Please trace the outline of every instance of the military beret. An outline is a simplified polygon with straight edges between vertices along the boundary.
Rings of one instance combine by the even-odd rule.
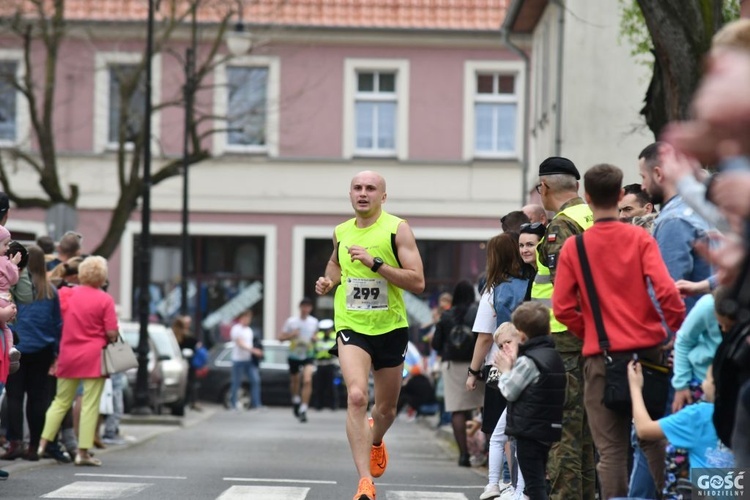
[[[574,163],[568,159],[563,157],[549,157],[540,164],[539,169],[539,176],[551,175],[556,174],[561,174],[574,176],[576,180],[580,180],[580,175]]]

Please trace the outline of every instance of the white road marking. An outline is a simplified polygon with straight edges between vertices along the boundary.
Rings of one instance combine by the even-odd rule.
[[[441,485],[437,484],[428,486],[441,489],[462,489],[460,490],[469,489],[484,489],[484,486],[457,485]],[[376,485],[377,487],[382,486],[394,487],[399,488],[422,488],[426,486],[423,484],[415,484],[393,483],[385,483],[377,482]]]
[[[437,492],[415,491],[386,491],[386,500],[468,500],[466,496],[462,493]]]
[[[144,483],[130,483],[82,481],[77,481],[42,496],[42,498],[67,499],[92,499],[107,500],[131,497],[136,495],[151,485]]]
[[[279,487],[257,486],[239,486],[235,485],[224,491],[216,500],[245,500],[249,499],[256,500],[304,500],[311,488]]]
[[[336,485],[337,481],[319,480],[295,479],[281,479],[259,478],[244,478],[230,477],[226,477],[222,480],[233,482],[258,482],[281,483],[294,483],[317,484],[327,484]]]
[[[140,479],[165,479],[186,480],[188,477],[176,476],[159,476],[137,475],[110,474],[83,473],[76,473],[75,476],[92,477],[110,477],[117,478]]]

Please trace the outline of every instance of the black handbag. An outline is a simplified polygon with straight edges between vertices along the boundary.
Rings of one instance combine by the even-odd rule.
[[[605,363],[605,387],[602,401],[605,407],[616,412],[628,414],[632,413],[632,406],[627,371],[628,362],[635,359],[640,363],[644,379],[643,394],[645,405],[652,419],[658,419],[664,415],[668,399],[671,381],[671,371],[668,367],[640,358],[637,351],[622,353],[610,353],[610,344],[605,331],[597,294],[583,241],[583,234],[576,235],[576,241],[581,267],[595,322],[600,348],[603,354]]]

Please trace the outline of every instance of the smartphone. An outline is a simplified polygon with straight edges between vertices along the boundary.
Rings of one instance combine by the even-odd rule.
[[[632,358],[632,359],[634,362],[638,362],[639,361],[639,357],[637,353],[633,353]]]

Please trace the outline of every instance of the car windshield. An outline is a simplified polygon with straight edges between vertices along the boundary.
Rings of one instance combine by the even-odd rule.
[[[166,330],[152,331],[150,332],[150,336],[154,344],[156,350],[159,356],[168,356],[171,358],[176,358],[176,351],[174,347],[175,340],[173,334],[170,330],[164,329]]]
[[[132,348],[136,349],[138,345],[139,341],[139,332],[136,330],[121,329],[120,333],[124,341],[132,347]]]

